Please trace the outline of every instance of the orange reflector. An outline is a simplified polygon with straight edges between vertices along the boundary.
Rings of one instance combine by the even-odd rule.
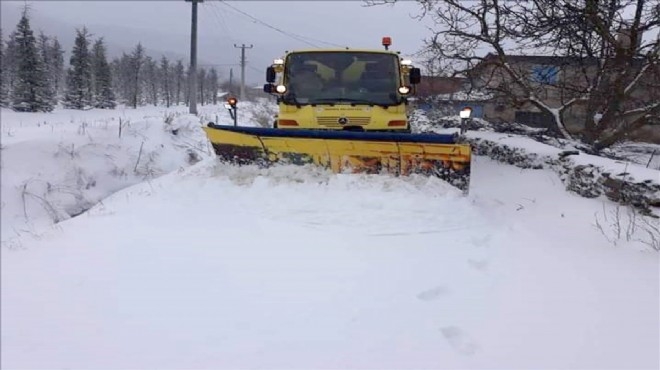
[[[298,126],[298,125],[297,121],[293,120],[279,120],[278,122],[278,126]]]
[[[402,127],[406,126],[407,122],[404,120],[396,120],[392,121],[389,121],[388,126],[393,127]]]

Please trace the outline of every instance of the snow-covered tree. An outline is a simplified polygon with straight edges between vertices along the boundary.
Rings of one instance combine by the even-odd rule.
[[[198,79],[197,86],[198,90],[197,101],[202,105],[206,104],[205,103],[206,93],[205,89],[206,85],[206,76],[207,74],[205,68],[201,68],[197,71],[198,75]]]
[[[159,72],[160,74],[161,90],[161,94],[167,107],[170,107],[172,98],[172,73],[169,61],[164,55],[161,59]]]
[[[130,56],[128,68],[128,73],[130,77],[129,82],[129,87],[131,92],[130,103],[136,109],[142,98],[141,80],[142,70],[145,63],[145,49],[139,42]]]
[[[146,57],[145,60],[144,67],[143,82],[145,90],[147,93],[147,98],[148,102],[156,106],[159,101],[158,97],[159,78],[159,72],[157,63],[150,57]]]
[[[184,101],[187,106],[189,106],[190,102],[190,96],[189,83],[191,76],[191,70],[189,65],[186,69],[185,73],[185,77],[183,80],[182,86],[182,90],[184,95]]]
[[[112,81],[111,69],[106,56],[106,49],[103,38],[99,38],[94,44],[92,52],[92,68],[94,79],[94,106],[98,108],[107,109],[114,109],[116,106],[115,95],[113,90]]]
[[[181,103],[183,98],[182,93],[185,86],[185,80],[186,76],[185,72],[185,68],[182,61],[179,59],[173,71],[174,87],[174,99],[177,105]]]
[[[214,104],[217,104],[217,97],[219,90],[219,77],[216,69],[212,67],[209,73],[208,78],[209,82],[207,84],[210,97],[209,103],[210,102]]]
[[[442,63],[444,72],[473,77],[480,86],[485,86],[499,98],[515,107],[528,106],[551,117],[555,127],[566,139],[575,136],[575,132],[570,132],[566,123],[569,117],[575,117],[581,121],[583,140],[597,150],[609,147],[641,127],[660,123],[660,98],[657,81],[660,77],[660,4],[657,0],[578,0],[572,1],[538,0],[533,1],[517,0],[417,0],[426,16],[431,18],[436,27],[431,36],[425,42],[425,51]],[[514,56],[532,54],[546,55],[561,61],[554,64],[541,64],[531,68],[516,67],[512,61]],[[392,0],[367,0],[372,4],[392,3]]]
[[[113,80],[113,90],[116,92],[118,100],[128,105],[132,103],[131,96],[132,96],[131,83],[131,75],[130,70],[131,60],[130,56],[125,53],[124,52],[120,58],[116,58],[112,61],[111,65]]]
[[[67,86],[63,104],[68,108],[77,109],[85,109],[91,107],[93,103],[92,60],[91,55],[89,50],[90,36],[86,28],[78,29],[70,61],[70,67],[67,74]]]
[[[51,39],[42,31],[39,35],[37,42],[38,50],[45,69],[46,82],[48,86],[49,91],[54,92],[56,91],[55,82],[55,78],[54,74],[52,70],[54,62],[53,57],[51,46]],[[56,94],[52,94],[49,98],[54,106],[57,102],[57,98]]]
[[[12,42],[12,57],[15,63],[15,79],[12,86],[11,95],[11,106],[15,111],[35,112],[40,111],[47,112],[51,111],[54,107],[52,100],[53,93],[49,88],[45,68],[37,47],[37,41],[30,27],[27,11],[24,11],[15,31],[11,36]]]
[[[0,28],[0,106],[5,107],[9,106],[9,96],[7,87],[8,85],[7,79],[6,62],[6,56],[4,39],[2,34],[2,30]]]
[[[49,52],[50,64],[47,66],[49,75],[52,82],[52,88],[56,96],[61,96],[64,91],[64,79],[65,75],[64,66],[64,51],[57,37],[53,37],[50,46]]]
[[[4,52],[4,59],[2,67],[5,79],[7,99],[11,101],[11,92],[15,83],[16,79],[17,73],[16,74],[18,64],[17,55],[17,46],[16,41],[13,36],[13,34],[11,34],[6,42],[6,46]]]

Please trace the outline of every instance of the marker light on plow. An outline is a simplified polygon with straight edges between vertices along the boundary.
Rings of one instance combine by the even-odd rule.
[[[459,114],[461,119],[460,134],[464,134],[467,130],[467,124],[470,119],[471,115],[472,109],[471,107],[466,107],[461,110]]]

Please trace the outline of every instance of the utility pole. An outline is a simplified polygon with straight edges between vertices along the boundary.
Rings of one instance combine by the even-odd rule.
[[[247,46],[243,43],[241,47],[235,44],[234,45],[235,48],[240,48],[241,50],[241,57],[240,61],[241,69],[241,76],[240,97],[241,101],[245,101],[245,68],[246,64],[245,51],[246,48],[249,49],[253,48],[253,45]]]
[[[233,68],[230,68],[229,83],[229,93],[231,94],[233,90]]]
[[[189,113],[197,115],[197,101],[196,97],[197,89],[197,74],[196,70],[197,64],[197,4],[203,2],[203,0],[184,0],[187,2],[192,2],[192,11],[191,34],[191,48],[189,78]]]

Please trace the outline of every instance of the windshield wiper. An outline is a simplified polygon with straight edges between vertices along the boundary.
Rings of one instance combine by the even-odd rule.
[[[305,104],[299,102],[296,98],[295,94],[291,93],[286,95],[282,97],[282,99],[285,104],[289,104],[292,103],[297,107],[299,108]]]
[[[347,102],[351,104],[352,106],[357,105],[361,105],[380,106],[387,107],[395,103],[388,103],[376,102],[364,99],[339,98],[322,98],[320,99],[315,99],[311,104],[328,103],[340,103]]]

